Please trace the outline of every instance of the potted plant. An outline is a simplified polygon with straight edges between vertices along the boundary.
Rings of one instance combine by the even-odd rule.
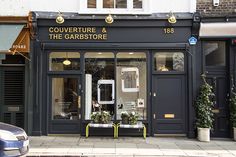
[[[105,124],[109,123],[111,120],[111,116],[109,112],[105,111],[101,111],[100,114],[100,123]]]
[[[99,123],[106,124],[110,122],[111,120],[111,114],[110,116],[109,112],[105,111],[100,111],[102,112],[92,112],[91,117],[92,122],[95,123]]]
[[[129,124],[129,115],[127,111],[125,111],[121,112],[122,125],[123,124]]]
[[[214,96],[213,92],[212,91],[212,86],[211,86],[206,82],[205,77],[207,76],[203,75],[202,74],[202,78],[204,83],[205,84],[201,85],[199,94],[196,101],[196,107],[195,105],[196,113],[196,123],[198,135],[198,140],[207,142],[210,141],[210,130],[213,126],[213,117],[214,115],[212,111],[213,107],[213,103],[212,96]]]
[[[133,111],[129,114],[129,123],[132,125],[136,125],[139,117],[139,114]]]
[[[99,123],[100,121],[100,113],[98,112],[92,112],[91,117],[92,122],[95,123]]]
[[[233,130],[234,139],[236,142],[236,95],[234,87],[233,87],[231,91],[230,100],[230,119],[232,124]]]

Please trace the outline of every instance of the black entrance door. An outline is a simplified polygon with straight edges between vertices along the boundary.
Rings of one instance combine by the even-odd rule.
[[[154,56],[154,70],[152,80],[153,78],[152,85],[152,91],[153,97],[152,95],[153,119],[153,130],[154,134],[186,134],[186,92],[186,83],[185,64],[184,66],[185,58],[183,52],[157,52]]]
[[[80,77],[73,77],[67,76],[69,77],[52,77],[51,80],[51,101],[49,105],[50,107],[49,112],[49,130],[49,134],[79,134],[80,132],[81,107],[81,81]]]
[[[214,127],[212,131],[212,136],[215,137],[229,137],[229,113],[228,100],[227,96],[229,93],[229,83],[228,64],[229,58],[227,54],[228,54],[226,48],[226,42],[224,41],[204,41],[203,44],[203,51],[205,62],[205,67],[207,78],[208,83],[213,86],[213,88],[215,95],[214,114]]]
[[[23,100],[25,99],[24,95],[24,86],[25,88],[24,79],[24,67],[22,66],[17,67],[9,66],[10,67],[4,66],[6,67],[0,67],[0,120],[6,123],[12,124],[23,128],[25,127],[24,120],[25,101]]]
[[[208,68],[207,81],[209,84],[213,86],[213,90],[215,95],[214,111],[213,109],[214,115],[214,124],[212,132],[212,136],[215,137],[229,137],[229,112],[227,96],[229,93],[229,80],[227,76],[226,70],[217,68],[216,67],[214,68]]]

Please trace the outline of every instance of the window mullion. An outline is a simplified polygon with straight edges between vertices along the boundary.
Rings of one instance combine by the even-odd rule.
[[[132,10],[133,8],[133,0],[127,0],[127,8],[128,10]]]
[[[96,6],[98,10],[102,10],[103,8],[103,0],[97,0],[97,6]]]

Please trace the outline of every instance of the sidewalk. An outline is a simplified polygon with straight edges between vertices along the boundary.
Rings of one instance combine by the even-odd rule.
[[[30,137],[30,151],[26,156],[68,156],[72,157],[77,156],[100,156],[98,157],[107,156],[117,156],[115,157],[123,156],[127,157],[158,156],[166,156],[170,157],[183,156],[190,156],[194,157],[199,156],[222,157],[236,157],[236,143],[230,139],[212,139],[210,143],[204,142],[200,142],[195,139],[191,139],[180,137],[175,138],[157,137],[147,137],[147,139],[143,139],[142,137],[119,137],[118,139],[114,139],[111,137],[94,137],[92,136],[88,138],[75,136],[71,137],[47,136],[43,136],[39,137]]]

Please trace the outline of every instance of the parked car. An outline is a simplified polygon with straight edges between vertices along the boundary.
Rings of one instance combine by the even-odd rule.
[[[21,128],[8,124],[0,122],[0,157],[5,157],[9,156],[13,157],[14,156],[20,156],[24,155],[28,152],[29,148],[29,140],[27,135],[25,131]]]

